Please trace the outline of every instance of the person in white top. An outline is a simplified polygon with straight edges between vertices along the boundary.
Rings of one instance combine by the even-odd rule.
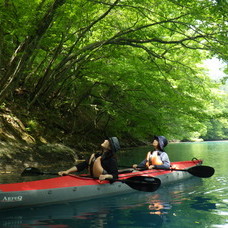
[[[154,136],[152,143],[153,149],[153,150],[148,152],[145,160],[144,160],[139,164],[138,165],[136,164],[133,165],[133,168],[139,168],[156,169],[154,168],[161,169],[169,169],[170,167],[170,161],[168,155],[164,150],[168,143],[168,140],[163,136]]]

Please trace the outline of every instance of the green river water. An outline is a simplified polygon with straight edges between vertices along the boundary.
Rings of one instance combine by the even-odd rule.
[[[202,228],[209,227],[228,227],[228,141],[219,141],[217,142],[181,143],[168,144],[166,151],[169,155],[171,161],[181,161],[190,160],[194,157],[204,160],[204,165],[212,166],[215,170],[215,174],[210,178],[201,178],[193,177],[187,180],[172,184],[168,186],[161,186],[157,191],[152,193],[138,192],[130,194],[81,202],[71,202],[63,204],[13,210],[5,212],[0,210],[0,227],[16,228],[20,227],[27,228],[60,228],[83,227],[95,228],[100,227],[119,227],[123,228],[134,227],[150,227],[175,228],[179,227],[183,228],[198,227]],[[127,166],[134,163],[140,162],[151,148],[143,147],[120,151],[118,155],[119,164]],[[0,177],[0,183],[20,181],[19,175],[7,175],[5,174]]]

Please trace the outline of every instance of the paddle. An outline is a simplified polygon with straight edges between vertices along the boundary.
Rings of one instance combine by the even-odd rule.
[[[21,174],[21,176],[31,176],[46,175],[58,175],[58,173],[46,172],[41,172],[38,168],[32,167],[29,167],[25,168]]]
[[[117,179],[107,179],[115,182],[118,181],[126,184],[130,187],[136,190],[148,192],[152,192],[157,190],[160,187],[161,183],[160,179],[152,177],[140,176],[134,176],[123,180]],[[29,176],[48,175],[58,175],[58,173],[46,172],[42,172],[38,169],[33,167],[28,167],[24,169],[24,170],[21,174],[21,176]]]
[[[141,176],[134,176],[123,180],[117,179],[110,179],[113,181],[118,181],[126,184],[130,187],[136,190],[140,191],[151,192],[155,191],[159,188],[161,184],[161,180],[157,178],[153,177]]]
[[[207,178],[211,177],[214,173],[215,171],[213,167],[200,165],[201,166],[196,166],[186,169],[177,169],[173,168],[167,169],[164,170],[179,171],[185,171],[195,176],[203,178]]]
[[[179,171],[184,171],[189,173],[193,175],[194,176],[200,177],[203,178],[207,178],[211,177],[214,173],[215,171],[213,167],[201,165],[200,166],[196,166],[186,169],[180,169],[170,168],[166,169],[162,168],[163,169],[157,168],[155,169],[158,170],[162,170]],[[143,168],[139,168],[139,171],[148,170],[144,168]],[[126,166],[122,166],[120,167],[124,167]],[[130,168],[129,166],[128,168]]]

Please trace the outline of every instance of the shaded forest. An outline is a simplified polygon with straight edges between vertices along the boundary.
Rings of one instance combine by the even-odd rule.
[[[115,135],[128,142],[137,142],[149,140],[152,135],[164,135],[171,140],[192,140],[201,138],[206,140],[221,139],[228,139],[228,109],[227,93],[225,89],[221,89],[221,83],[226,84],[226,78],[221,82],[212,81],[207,75],[207,71],[201,65],[204,60],[216,57],[224,62],[228,61],[227,41],[228,27],[227,21],[228,9],[226,0],[193,1],[187,0],[133,0],[82,0],[78,1],[68,0],[0,0],[0,101],[1,113],[9,113],[23,121],[24,131],[33,137],[35,141],[39,141],[41,137],[48,141],[58,141],[67,145],[86,144],[100,140],[105,135]]]

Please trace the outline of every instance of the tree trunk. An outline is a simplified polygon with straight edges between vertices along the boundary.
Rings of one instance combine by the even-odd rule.
[[[53,19],[55,13],[57,9],[65,3],[65,0],[55,0],[51,7],[48,9],[44,16],[38,23],[36,29],[33,34],[32,34],[25,39],[16,49],[7,65],[6,70],[3,75],[0,84],[1,91],[0,92],[0,103],[2,103],[7,94],[10,92],[12,87],[14,83],[18,82],[20,80],[21,74],[26,67],[29,60],[34,52],[34,51],[39,45],[39,43],[42,37],[49,27]]]

